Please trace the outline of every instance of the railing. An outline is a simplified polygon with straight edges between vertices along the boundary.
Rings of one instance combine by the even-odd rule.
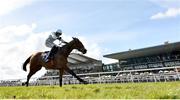
[[[173,67],[155,68],[150,69],[132,70],[119,71],[109,72],[88,73],[84,74],[77,74],[78,76],[87,81],[91,84],[95,84],[110,83],[117,83],[136,82],[160,82],[175,81],[179,81],[180,79],[180,71],[179,73],[177,69],[180,68],[180,66],[177,66]],[[44,76],[46,77],[36,78],[32,78],[30,82],[30,85],[58,85],[59,83],[59,76]],[[72,76],[70,75],[64,75],[63,78],[63,84],[80,84],[78,80]],[[22,81],[21,80],[15,81],[16,80],[10,81],[0,81],[0,86],[13,86],[22,85]],[[159,71],[159,73],[153,73],[153,71]],[[171,71],[166,71],[168,70],[173,70]]]

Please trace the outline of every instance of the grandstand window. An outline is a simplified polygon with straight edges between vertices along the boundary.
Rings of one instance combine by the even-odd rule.
[[[124,67],[124,70],[133,70],[134,69],[133,66],[127,66],[129,67]]]
[[[107,69],[107,67],[103,65],[102,69],[103,67],[103,71],[106,71]]]
[[[175,60],[176,58],[174,54],[171,54],[170,57],[171,60]]]
[[[170,55],[167,55],[167,60],[170,60]]]
[[[155,63],[153,64],[148,64],[149,68],[154,68],[163,67],[163,64],[161,63]]]
[[[168,67],[176,66],[175,65],[175,63],[173,62],[165,62],[165,66]]]
[[[162,60],[165,61],[166,59],[166,57],[164,56],[162,56]]]
[[[134,60],[132,59],[127,59],[127,64],[133,64],[134,62]]]
[[[145,57],[140,57],[142,58],[138,58],[136,59],[138,63],[146,63],[147,61]]]
[[[150,62],[153,63],[151,62],[156,62],[157,60],[155,56],[150,56],[149,59]]]
[[[180,66],[180,61],[175,61],[175,65],[178,66]]]
[[[177,59],[180,59],[180,54],[178,54],[176,55]]]
[[[162,61],[162,59],[161,55],[158,55],[157,57],[159,61]]]
[[[151,61],[150,60],[149,57],[145,57],[145,58],[147,62],[147,63]]]
[[[127,61],[125,60],[121,60],[120,59],[119,64],[124,65],[128,64],[127,63]]]
[[[147,67],[147,65],[137,65],[139,66],[134,66],[135,69],[146,69]]]
[[[116,64],[118,68],[120,68],[119,63]]]
[[[113,71],[113,65],[110,65],[109,68],[110,71]]]
[[[119,70],[118,69],[118,68],[117,64],[113,64],[112,67],[113,67],[113,71]]]

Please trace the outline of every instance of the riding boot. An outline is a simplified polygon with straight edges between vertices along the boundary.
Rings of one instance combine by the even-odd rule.
[[[57,46],[53,46],[45,60],[45,62],[47,62],[51,59],[52,59],[57,50],[58,47]]]

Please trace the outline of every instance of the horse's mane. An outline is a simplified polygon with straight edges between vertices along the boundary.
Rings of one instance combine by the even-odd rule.
[[[71,37],[74,39],[72,40],[67,44],[63,46],[63,48],[68,46],[72,44],[74,41],[79,40],[79,39],[75,37]]]
[[[78,40],[79,42],[79,39],[75,37],[71,37],[74,39],[69,42],[70,43],[71,43]]]

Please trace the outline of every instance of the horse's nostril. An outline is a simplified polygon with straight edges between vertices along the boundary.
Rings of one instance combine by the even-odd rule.
[[[85,49],[84,52],[84,54],[88,51]]]

